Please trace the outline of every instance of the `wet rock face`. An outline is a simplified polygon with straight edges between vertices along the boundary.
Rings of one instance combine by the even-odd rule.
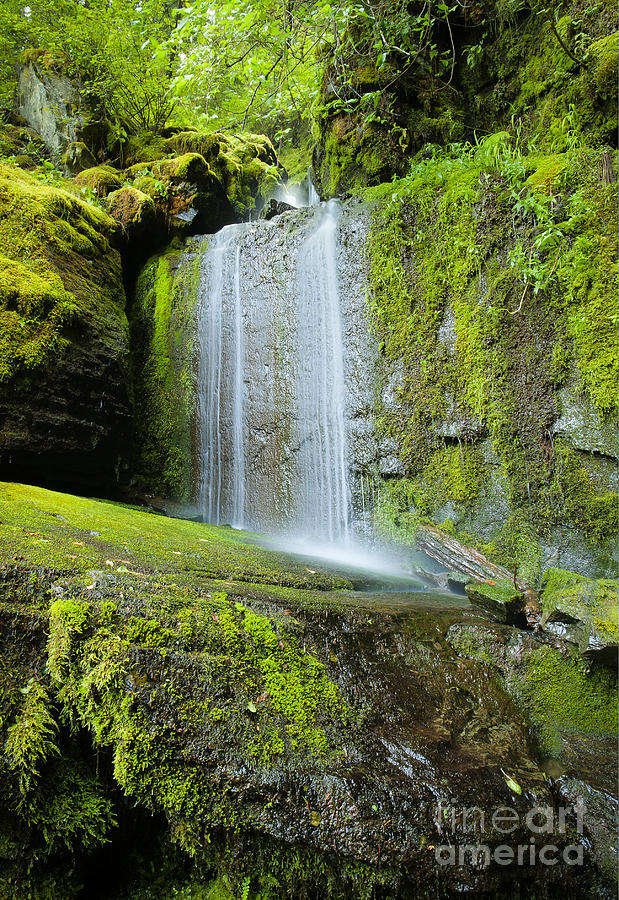
[[[69,354],[49,363],[44,372],[19,375],[7,386],[0,386],[0,470],[4,478],[27,483],[42,483],[50,486],[95,491],[113,490],[128,461],[128,443],[132,419],[128,396],[127,335],[121,323],[116,331],[103,332],[97,320],[81,322],[75,330]]]
[[[544,769],[557,801],[566,807],[580,805],[581,811],[577,829],[590,846],[592,856],[603,873],[611,879],[616,879],[617,848],[616,819],[619,803],[617,794],[616,687],[616,675],[582,661],[563,640],[550,634],[523,632],[506,626],[477,624],[456,624],[449,628],[445,638],[460,655],[476,659],[492,670],[500,672],[508,693],[527,710]]]
[[[245,480],[245,526],[277,531],[295,519],[294,497],[300,494],[298,472],[305,446],[323,439],[324,423],[312,420],[315,410],[303,412],[305,373],[321,363],[321,341],[326,340],[318,328],[312,329],[313,305],[310,280],[322,277],[323,271],[306,272],[304,260],[325,210],[309,208],[285,212],[270,220],[238,227],[222,250],[213,238],[195,239],[187,249],[174,283],[186,281],[201,258],[203,267],[196,318],[196,340],[210,345],[203,351],[206,363],[222,353],[221,453],[218,458],[223,475],[221,509],[229,509],[233,482],[233,404],[230,400],[236,362],[233,315],[237,276],[232,277],[238,248],[238,283],[240,290],[243,367],[242,388]],[[375,438],[372,417],[377,349],[367,318],[365,244],[368,226],[367,209],[361,204],[344,204],[338,212],[334,246],[342,342],[345,418],[351,491],[355,507],[360,511],[363,505],[359,476],[373,466],[382,471],[391,465],[391,447]],[[222,311],[215,313],[209,305],[217,290],[216,261],[225,253]],[[221,329],[220,341],[213,338],[215,317]],[[195,384],[197,406],[206,400]],[[334,359],[325,351],[325,365],[333,367]]]

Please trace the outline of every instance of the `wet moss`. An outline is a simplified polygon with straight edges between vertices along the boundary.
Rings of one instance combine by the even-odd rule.
[[[120,275],[120,259],[110,245],[116,226],[105,213],[64,191],[45,184],[17,168],[0,165],[0,241],[2,248],[0,259],[0,317],[2,321],[2,340],[0,344],[0,381],[7,382],[20,372],[36,370],[66,352],[70,345],[69,328],[93,318],[110,321],[110,328],[123,327],[124,297]]]
[[[567,376],[578,378],[602,417],[612,415],[617,399],[616,274],[609,261],[616,243],[616,206],[599,174],[605,152],[579,148],[551,156],[525,155],[506,132],[484,139],[477,147],[455,148],[418,161],[409,177],[366,193],[377,204],[370,236],[370,310],[396,390],[388,405],[379,402],[376,413],[379,430],[397,444],[406,480],[383,487],[377,512],[378,524],[408,542],[420,517],[455,519],[456,532],[511,568],[517,560],[533,581],[538,577],[543,544],[553,526],[568,522],[591,544],[601,543],[608,552],[616,524],[617,496],[590,476],[572,449],[560,441],[549,444],[547,435],[560,406],[556,392]],[[489,434],[509,485],[508,510],[494,527],[477,532],[490,471],[477,446]],[[515,242],[511,222],[519,222],[519,239]]]
[[[594,734],[617,734],[616,680],[611,672],[601,671],[590,672],[587,664],[575,657],[563,658],[559,652],[548,647],[542,647],[533,654],[526,667],[521,692],[530,712],[531,717],[540,730],[542,747],[550,755],[555,755],[560,748],[560,731]]]
[[[131,310],[132,361],[136,407],[135,447],[134,454],[136,474],[148,491],[187,502],[194,497],[193,454],[193,420],[195,405],[194,341],[194,320],[199,278],[199,261],[197,256],[193,267],[184,267],[180,275],[175,274],[180,252],[172,250],[151,259],[140,273]]]
[[[592,580],[562,569],[552,568],[545,571],[542,580],[542,625],[556,616],[559,622],[576,622],[576,634],[581,652],[585,652],[592,648],[616,647],[619,638],[618,625],[617,583],[609,579]]]

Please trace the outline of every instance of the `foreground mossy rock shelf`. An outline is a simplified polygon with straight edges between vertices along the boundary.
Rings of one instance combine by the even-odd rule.
[[[262,897],[441,897],[463,889],[512,896],[510,867],[438,864],[436,845],[504,844],[506,837],[491,829],[492,811],[507,806],[518,812],[519,824],[508,843],[530,844],[524,816],[534,806],[555,807],[563,796],[543,763],[549,752],[560,759],[562,738],[593,739],[606,748],[615,725],[611,711],[612,678],[579,671],[576,688],[591,715],[552,721],[553,710],[543,706],[543,692],[561,686],[564,647],[558,640],[489,623],[462,600],[431,594],[394,598],[353,592],[345,579],[260,547],[252,535],[164,517],[145,511],[14,484],[0,485],[0,645],[2,708],[0,775],[5,805],[0,822],[0,897],[87,897],[93,872],[108,897]],[[605,896],[604,854],[587,853],[584,865],[519,868],[519,896],[559,896],[568,883],[582,897]],[[518,634],[526,635],[528,656],[546,672],[542,685],[526,675],[523,686],[505,664]],[[486,815],[481,832],[479,817],[437,817],[437,802],[442,799],[456,811],[476,807]],[[586,786],[576,761],[563,761],[561,777]],[[575,842],[569,831],[539,840],[561,846]],[[523,696],[536,714],[529,718]]]

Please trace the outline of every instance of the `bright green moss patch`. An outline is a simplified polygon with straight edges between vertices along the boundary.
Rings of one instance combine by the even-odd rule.
[[[23,705],[13,725],[9,727],[4,748],[12,768],[18,770],[21,795],[27,794],[32,782],[40,777],[41,766],[51,755],[57,755],[59,751],[55,742],[57,724],[50,710],[50,699],[46,688],[32,678],[22,690],[24,697]]]
[[[294,750],[318,754],[326,752],[329,746],[327,737],[318,720],[333,717],[346,720],[347,711],[337,688],[328,678],[324,667],[316,658],[300,649],[295,639],[282,631],[277,631],[270,620],[237,603],[234,610],[229,609],[219,614],[228,645],[237,664],[248,671],[249,677],[245,675],[249,713],[268,723],[258,736],[251,741],[248,751],[267,763],[271,756],[283,753],[288,745]]]
[[[556,191],[555,181],[566,166],[565,154],[556,154],[549,156],[544,156],[534,161],[535,168],[533,173],[528,178],[526,184],[535,190],[550,194]]]
[[[617,729],[616,679],[611,672],[601,671],[589,672],[586,664],[578,659],[562,657],[559,652],[548,647],[542,647],[533,654],[525,669],[525,679],[521,689],[532,719],[541,730],[541,740],[545,750],[551,755],[560,749],[559,731],[595,734],[615,734]]]
[[[48,361],[61,355],[69,348],[68,328],[96,316],[103,323],[108,319],[111,331],[122,329],[124,296],[120,274],[120,259],[108,243],[116,226],[102,211],[63,191],[45,184],[17,168],[1,165],[0,170],[0,317],[2,324],[2,339],[0,343],[0,381],[8,381],[18,372],[39,369]]]
[[[6,750],[27,795],[30,827],[49,831],[50,847],[59,839],[71,845],[79,838],[85,847],[102,839],[113,818],[106,798],[79,764],[67,769],[64,745],[67,726],[73,734],[88,732],[95,746],[110,755],[115,781],[134,801],[165,814],[175,839],[193,854],[222,827],[232,834],[246,826],[230,785],[210,776],[204,761],[241,756],[244,765],[263,767],[292,760],[302,766],[338,751],[342,732],[351,718],[340,692],[317,655],[305,646],[301,624],[287,611],[272,607],[269,614],[250,608],[256,601],[249,597],[241,602],[214,587],[211,576],[235,568],[237,576],[276,583],[302,583],[332,589],[337,580],[291,562],[251,544],[249,535],[190,522],[178,521],[120,506],[14,485],[3,485],[0,536],[5,556],[27,554],[30,567],[44,554],[46,567],[28,579],[32,614],[47,618],[46,663],[51,687],[30,681],[24,701],[12,699],[14,711]],[[51,818],[71,811],[66,789],[70,785],[81,814],[52,831]],[[291,590],[285,599],[303,603],[304,592]],[[45,781],[37,794],[33,786],[45,766]],[[62,736],[63,756],[56,761],[56,738]],[[50,784],[58,786],[58,796],[48,797]]]
[[[193,268],[186,266],[176,274],[179,256],[178,251],[171,251],[150,260],[140,274],[131,313],[132,345],[132,363],[136,404],[135,463],[137,475],[149,490],[187,502],[193,494],[193,445],[192,428],[195,404],[194,344],[195,334],[195,308],[199,283],[199,259]]]
[[[596,87],[600,94],[612,97],[616,89],[618,70],[618,33],[616,31],[593,42],[588,49],[588,58],[592,61]]]

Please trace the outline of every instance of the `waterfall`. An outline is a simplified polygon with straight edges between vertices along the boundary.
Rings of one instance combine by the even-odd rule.
[[[310,169],[307,176],[308,186],[308,206],[317,206],[320,202],[320,198],[313,182],[311,169]]]
[[[272,220],[224,227],[217,235],[196,239],[201,264],[198,297],[197,424],[198,500],[204,521],[236,527],[344,543],[352,537],[350,471],[354,454],[371,451],[366,437],[355,433],[366,420],[359,413],[370,408],[370,377],[362,369],[371,365],[359,247],[363,236],[357,223],[345,240],[353,249],[352,263],[340,243],[342,214],[338,202],[332,201],[286,213]],[[339,287],[343,276],[346,292]]]
[[[244,355],[240,263],[240,242],[245,226],[226,226],[212,239],[208,250],[202,257],[198,318],[200,323],[198,368],[199,476],[199,498],[204,520],[216,524],[227,520],[235,527],[243,527],[245,495],[244,400]],[[232,309],[228,309],[230,293],[233,299]],[[228,359],[234,376],[229,378]]]
[[[347,446],[345,419],[345,386],[343,366],[344,355],[335,251],[337,230],[337,205],[334,200],[320,208],[316,218],[317,228],[304,242],[299,256],[297,276],[298,314],[298,413],[301,436],[299,458],[299,499],[298,522],[303,532],[334,540],[346,540],[348,536],[349,503]]]

